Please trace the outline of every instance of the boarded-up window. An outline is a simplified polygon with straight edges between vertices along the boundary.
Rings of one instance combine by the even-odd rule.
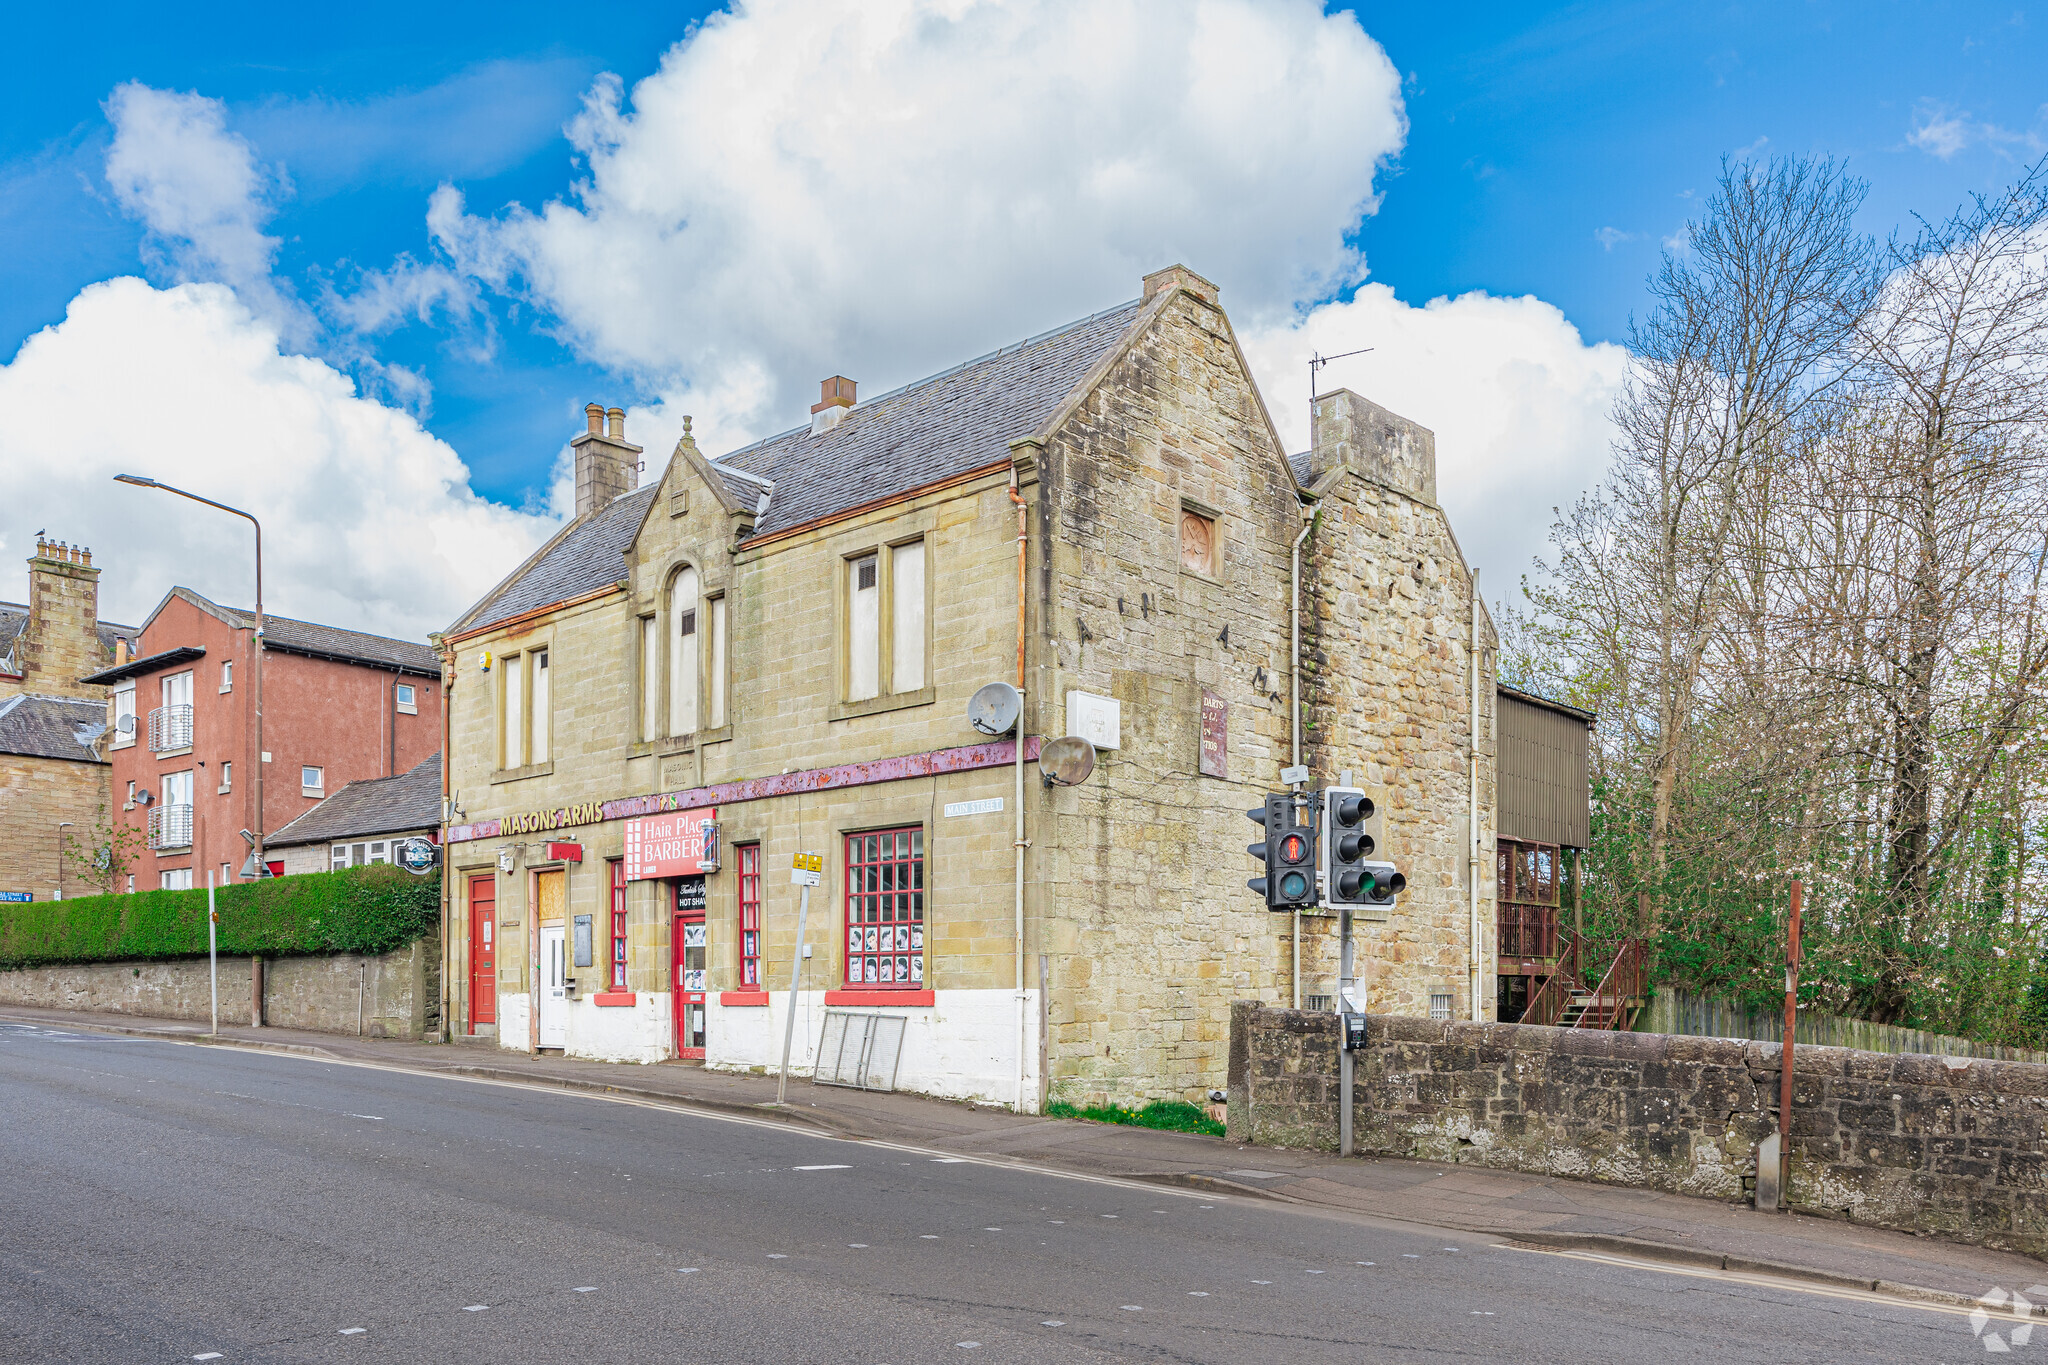
[[[848,701],[860,701],[875,697],[879,691],[880,590],[877,555],[868,555],[850,562],[848,578]]]
[[[697,572],[692,568],[683,568],[671,584],[669,607],[670,629],[670,697],[669,734],[678,736],[693,733],[698,727],[699,642],[697,616],[699,584]]]
[[[921,690],[926,683],[924,542],[920,541],[894,547],[892,551],[891,600],[892,630],[892,674],[890,691],[899,693]]]

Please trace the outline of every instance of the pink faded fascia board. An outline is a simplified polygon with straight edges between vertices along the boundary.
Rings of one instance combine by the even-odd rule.
[[[793,794],[851,787],[1008,765],[1015,761],[1014,741],[1006,740],[823,768],[810,769],[686,790],[624,798],[601,803],[600,818],[605,822],[664,812],[734,804]],[[486,820],[448,828],[448,844],[498,837],[504,821]],[[1034,736],[1025,739],[1025,762],[1038,761],[1042,738]]]

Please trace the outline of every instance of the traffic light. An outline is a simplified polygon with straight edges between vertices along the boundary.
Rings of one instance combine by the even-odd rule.
[[[1391,863],[1384,861],[1385,851],[1378,846],[1383,821],[1372,797],[1360,788],[1330,787],[1321,792],[1323,831],[1320,850],[1325,890],[1325,904],[1335,908],[1390,908],[1398,894],[1405,888],[1405,879]]]
[[[1269,794],[1263,806],[1246,814],[1265,831],[1264,841],[1248,845],[1248,852],[1262,859],[1266,875],[1249,879],[1248,887],[1263,896],[1269,909],[1284,911],[1315,907],[1318,903],[1315,829],[1312,823],[1304,823],[1297,814],[1294,798],[1288,793]]]

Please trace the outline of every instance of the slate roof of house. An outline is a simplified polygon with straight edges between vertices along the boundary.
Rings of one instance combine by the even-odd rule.
[[[450,634],[482,628],[535,609],[578,597],[622,580],[628,575],[623,556],[630,547],[659,484],[651,484],[617,498],[595,514],[569,524],[522,569],[464,615],[450,629]]]
[[[417,830],[437,828],[441,817],[441,755],[435,754],[404,774],[386,778],[353,781],[265,839],[266,849]]]
[[[266,650],[332,659],[432,678],[440,677],[439,655],[429,645],[266,614],[264,620]],[[172,595],[180,596],[236,628],[251,628],[254,613],[217,604],[189,589],[173,588]]]
[[[1036,432],[1138,316],[1142,301],[1132,301],[1012,345],[854,406],[836,426],[814,436],[808,424],[726,454],[711,463],[730,498],[758,510],[755,538],[1009,459],[1008,441]],[[606,587],[626,577],[623,556],[630,548],[658,486],[649,484],[566,528],[513,576],[450,626],[450,634],[466,633]]]
[[[766,509],[755,524],[756,538],[1009,459],[1008,441],[1035,433],[1134,321],[1143,303],[1134,300],[1018,343],[854,406],[837,425],[815,435],[808,424],[719,457],[714,465],[745,471],[773,484]]]
[[[107,706],[105,702],[22,694],[0,700],[0,753],[85,762],[104,762],[91,746],[106,726]]]
[[[22,603],[0,602],[0,660],[12,655],[15,642],[28,623],[30,609]],[[139,628],[100,620],[96,624],[100,644],[111,656],[117,638],[125,638],[132,642],[139,633]]]

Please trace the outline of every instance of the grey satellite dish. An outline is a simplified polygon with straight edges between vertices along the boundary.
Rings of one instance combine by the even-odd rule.
[[[1073,736],[1048,741],[1042,746],[1039,757],[1041,775],[1047,786],[1073,786],[1085,781],[1092,773],[1095,763],[1095,749],[1087,740]]]
[[[1021,696],[1016,688],[1004,682],[994,682],[981,687],[971,698],[967,713],[970,724],[981,733],[992,736],[1008,734],[1017,724],[1021,709]]]
[[[124,735],[135,733],[137,726],[136,717],[132,714],[124,714],[117,719],[116,728]]]

